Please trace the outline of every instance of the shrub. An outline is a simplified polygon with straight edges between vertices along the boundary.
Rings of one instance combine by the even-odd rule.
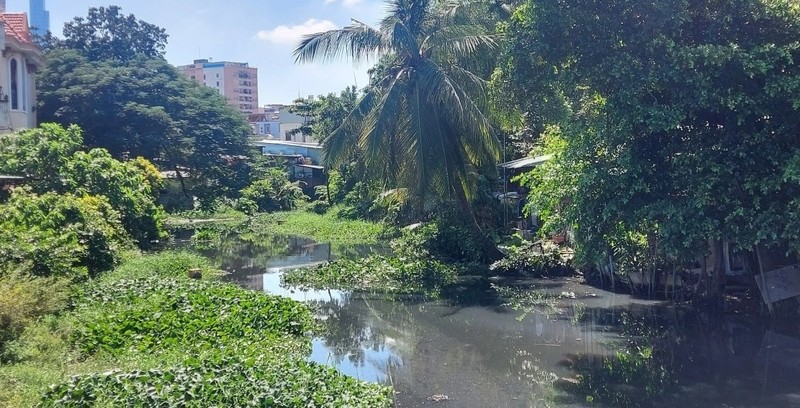
[[[318,201],[311,202],[307,208],[308,211],[321,215],[326,213],[331,207],[330,203],[326,201],[318,200]]]
[[[542,277],[554,277],[575,275],[575,270],[567,263],[556,248],[548,251],[543,251],[531,243],[523,245],[509,248],[508,252],[504,258],[497,261],[490,266],[490,270],[500,274],[521,274]]]
[[[65,279],[32,277],[25,270],[19,270],[9,271],[0,277],[0,362],[9,362],[17,358],[7,350],[8,343],[18,337],[25,328],[42,316],[59,310],[66,305],[67,289],[67,283]]]
[[[361,290],[399,294],[420,294],[439,295],[445,287],[454,283],[456,276],[455,268],[430,258],[403,258],[374,255],[359,259],[341,259],[311,268],[294,269],[286,272],[282,277],[282,283],[290,286],[309,287],[316,289],[336,289]]]
[[[82,194],[101,195],[107,197],[110,204],[121,214],[124,227],[141,248],[150,248],[151,242],[160,240],[166,237],[164,226],[165,212],[155,202],[153,189],[140,167],[143,163],[135,164],[119,162],[103,149],[94,149],[88,152],[77,152],[67,164],[66,172],[70,191]]]
[[[450,262],[477,262],[482,261],[484,257],[479,245],[470,239],[473,235],[461,222],[457,222],[453,219],[443,217],[410,230],[404,230],[401,235],[392,241],[392,246],[396,253],[400,253],[410,256],[420,257],[431,256]]]
[[[67,277],[78,279],[88,274],[94,275],[112,268],[118,262],[120,252],[129,245],[129,240],[120,222],[118,213],[114,211],[104,197],[46,194],[36,195],[27,190],[16,189],[9,202],[0,206],[0,267],[8,269],[11,265],[24,266],[34,275],[45,277],[52,276]]]
[[[255,202],[259,211],[265,212],[269,212],[294,209],[299,203],[307,199],[298,185],[289,181],[286,173],[280,169],[270,168],[265,171],[265,178],[254,182],[252,184],[241,191],[242,198]]]

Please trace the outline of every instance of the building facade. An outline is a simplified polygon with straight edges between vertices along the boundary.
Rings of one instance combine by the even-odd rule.
[[[250,67],[248,63],[230,62],[226,61],[212,62],[206,59],[198,59],[192,64],[177,67],[185,76],[205,86],[216,89],[219,93],[225,97],[230,105],[247,115],[257,112],[258,106],[258,83],[257,68]]]
[[[36,127],[35,103],[36,89],[35,84],[37,71],[43,67],[44,63],[42,51],[35,44],[29,28],[28,19],[26,13],[9,13],[5,11],[5,0],[0,0],[0,49],[2,53],[0,57],[0,133],[7,133],[22,129]]]
[[[30,24],[34,33],[39,36],[43,36],[50,31],[50,13],[45,8],[45,0],[30,0],[29,4]]]

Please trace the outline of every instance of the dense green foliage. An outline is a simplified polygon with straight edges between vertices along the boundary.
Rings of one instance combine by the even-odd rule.
[[[185,194],[191,193],[205,201],[224,195],[234,195],[249,182],[247,167],[240,158],[248,151],[247,140],[250,130],[243,115],[228,105],[225,99],[214,90],[201,86],[186,78],[162,58],[166,39],[164,30],[130,16],[122,16],[117,6],[107,8],[91,8],[87,18],[78,18],[65,26],[65,39],[47,53],[47,65],[38,76],[38,118],[43,121],[78,125],[85,131],[85,146],[105,148],[116,159],[141,156],[156,163],[163,170],[189,169],[188,176],[192,181],[180,180]]]
[[[71,194],[59,195],[52,193],[37,195],[25,190],[16,190],[8,203],[0,204],[0,272],[0,276],[21,266],[32,275],[46,277],[52,276],[78,279],[111,269],[119,259],[120,251],[129,246],[129,238],[122,226],[119,215],[104,197],[90,196],[79,197]]]
[[[0,363],[5,363],[18,359],[14,352],[7,350],[7,345],[21,335],[25,329],[43,316],[59,311],[66,305],[67,295],[67,279],[50,277],[46,278],[30,276],[26,271],[6,270],[0,279]]]
[[[256,401],[273,406],[341,406],[365,401],[371,406],[389,406],[391,400],[389,388],[366,384],[338,373],[333,369],[304,361],[310,345],[307,335],[313,328],[311,313],[306,306],[291,300],[247,290],[234,285],[207,280],[191,280],[186,273],[188,269],[198,267],[205,272],[210,269],[208,261],[193,254],[168,252],[155,255],[132,257],[116,270],[84,286],[73,295],[68,308],[53,325],[29,327],[12,349],[22,350],[15,365],[0,366],[0,383],[12,387],[0,393],[0,403],[24,406],[32,406],[33,391],[45,391],[40,402],[43,406],[175,406],[246,405]],[[47,390],[41,389],[41,377],[58,383]],[[25,378],[37,379],[28,383]]]
[[[365,245],[377,243],[384,230],[384,225],[367,221],[346,219],[337,216],[337,212],[335,208],[322,215],[305,211],[281,212],[270,214],[259,214],[250,221],[246,235],[252,235],[254,239],[261,235],[273,235],[296,236],[313,239],[319,242],[329,242],[335,245]]]
[[[125,353],[132,349],[144,352],[152,352],[177,346],[187,351],[213,349],[231,345],[242,339],[252,342],[267,342],[272,336],[285,334],[300,336],[310,329],[310,316],[302,304],[283,298],[267,296],[228,284],[198,281],[185,281],[172,278],[161,279],[152,277],[133,280],[121,279],[109,284],[103,284],[87,290],[76,306],[79,313],[87,307],[100,310],[78,317],[82,327],[75,335],[75,343],[81,351],[89,354],[102,350],[107,353]]]
[[[391,407],[389,389],[377,386],[367,386],[355,379],[343,375],[331,368],[296,360],[277,362],[268,362],[245,358],[225,358],[218,361],[195,362],[178,368],[127,372],[109,372],[73,377],[69,382],[52,387],[43,397],[42,407],[127,406],[175,406],[196,407],[219,406],[262,406],[279,408],[348,406],[371,407]]]
[[[376,180],[387,189],[402,189],[419,210],[433,202],[454,202],[466,216],[473,216],[471,202],[479,193],[477,173],[493,175],[501,147],[485,112],[484,82],[475,63],[477,53],[487,55],[496,46],[496,40],[483,26],[474,22],[466,2],[452,2],[392,0],[387,2],[387,15],[376,29],[357,21],[344,28],[311,35],[303,39],[294,52],[299,62],[322,61],[345,57],[358,61],[378,57],[383,65],[372,73],[377,78],[342,124],[324,139],[325,162],[335,168],[357,158],[365,170],[365,178]],[[473,217],[471,233],[485,246],[485,253],[498,253],[484,237]]]
[[[295,287],[321,289],[336,289],[355,290],[396,294],[419,294],[438,295],[442,289],[455,282],[456,271],[454,267],[433,259],[413,258],[373,255],[359,259],[342,259],[314,267],[288,270],[282,277],[282,284]]]
[[[331,93],[327,95],[322,95],[311,99],[301,98],[294,101],[293,105],[288,108],[290,112],[307,118],[306,122],[299,128],[291,131],[312,137],[317,140],[321,140],[326,136],[330,134],[338,128],[351,111],[355,108],[358,97],[358,90],[354,86],[345,88],[339,94]]]
[[[114,211],[118,213],[127,232],[141,248],[148,248],[153,241],[164,238],[163,219],[163,210],[155,204],[153,188],[158,186],[160,177],[149,162],[141,157],[126,163],[113,158],[103,149],[93,149],[87,152],[80,151],[82,136],[81,129],[73,125],[66,129],[54,124],[43,124],[40,128],[25,130],[18,133],[0,137],[0,173],[24,176],[32,181],[30,185],[34,193],[69,193],[80,197],[85,196],[103,197]],[[38,220],[30,219],[27,224],[35,224]],[[116,215],[110,218],[111,223],[116,219]]]
[[[637,253],[632,259],[664,259],[670,263],[691,260],[708,251],[708,240],[729,240],[735,248],[749,249],[758,244],[785,244],[800,248],[798,200],[800,185],[792,176],[800,151],[797,124],[798,45],[800,41],[800,15],[794,3],[777,0],[654,2],[623,0],[599,2],[530,0],[516,11],[507,29],[506,59],[495,80],[530,122],[529,126],[556,125],[563,142],[552,163],[543,166],[524,183],[533,191],[531,205],[557,228],[574,227],[578,254],[585,262],[607,261],[609,252]]]
[[[136,19],[134,15],[123,15],[119,6],[110,6],[108,7],[93,7],[89,9],[87,18],[77,17],[64,25],[64,41],[59,41],[56,46],[77,50],[93,61],[110,60],[129,61],[138,56],[144,56],[150,58],[163,58],[168,37],[164,29],[149,23]]]
[[[519,246],[513,246],[509,248],[503,259],[494,262],[490,267],[493,272],[499,274],[518,274],[541,277],[550,277],[569,276],[575,274],[576,271],[565,260],[557,248],[546,250],[543,248],[537,248],[535,244],[528,244]]]
[[[260,212],[266,212],[285,211],[294,209],[300,203],[307,199],[302,190],[297,184],[290,182],[286,172],[277,168],[270,168],[265,171],[262,177],[251,184],[247,187],[241,190],[241,196],[240,200],[247,200],[251,203],[255,203],[255,208],[245,206],[242,202],[238,204],[241,210],[250,210],[255,209]],[[251,213],[251,211],[244,211]]]

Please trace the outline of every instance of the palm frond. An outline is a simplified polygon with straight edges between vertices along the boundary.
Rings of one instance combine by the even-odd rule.
[[[389,46],[382,32],[354,19],[352,24],[343,28],[309,35],[304,37],[293,53],[297,63],[305,63],[315,61],[332,61],[342,58],[348,58],[356,62],[365,60],[376,59],[389,50]]]
[[[367,167],[371,167],[388,177],[392,171],[385,168],[396,163],[393,146],[394,142],[394,131],[396,127],[397,120],[403,113],[401,109],[405,88],[404,83],[400,80],[406,73],[401,71],[382,94],[362,123],[361,130],[358,140],[358,147],[364,152],[364,160]]]
[[[334,167],[342,164],[347,161],[351,160],[355,157],[358,150],[358,137],[362,123],[374,106],[379,97],[379,90],[373,89],[362,97],[356,106],[338,128],[333,131],[330,135],[326,135],[323,141],[323,154],[325,161],[329,165]]]

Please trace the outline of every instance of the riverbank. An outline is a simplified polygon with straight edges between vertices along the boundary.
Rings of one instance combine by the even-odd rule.
[[[84,405],[118,406],[137,405],[241,406],[256,401],[272,406],[338,406],[354,401],[364,401],[364,406],[391,406],[391,391],[382,385],[367,384],[306,360],[310,349],[310,334],[315,326],[308,306],[292,300],[251,291],[219,281],[213,267],[203,258],[186,253],[165,252],[155,255],[129,257],[121,266],[95,280],[75,287],[65,308],[28,327],[8,348],[13,354],[11,363],[0,366],[0,405],[10,407]],[[191,279],[186,273],[197,268],[204,279]]]

